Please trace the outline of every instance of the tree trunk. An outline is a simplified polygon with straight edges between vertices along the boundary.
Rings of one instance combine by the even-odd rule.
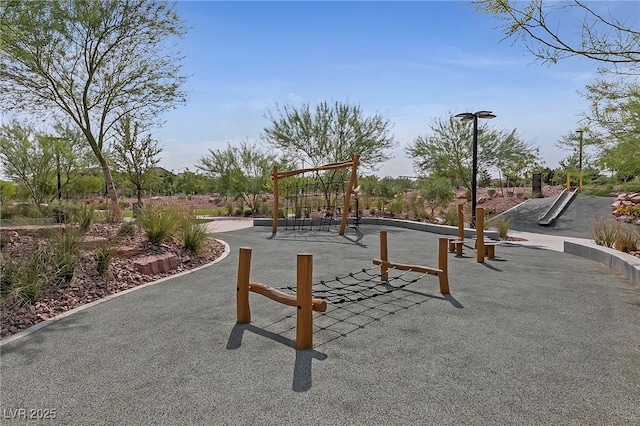
[[[108,198],[110,199],[111,221],[116,222],[122,222],[122,215],[118,201],[117,195],[110,170],[106,161],[103,157],[100,160],[101,167],[104,175],[106,188],[108,193]]]

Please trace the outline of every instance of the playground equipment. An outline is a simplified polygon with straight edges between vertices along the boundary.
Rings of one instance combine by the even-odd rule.
[[[387,235],[386,231],[380,231],[380,259],[373,259],[374,267],[312,284],[313,256],[308,253],[297,253],[296,286],[272,287],[261,283],[250,281],[251,259],[252,249],[245,247],[240,248],[237,279],[237,324],[247,324],[251,322],[251,316],[248,293],[253,292],[285,305],[297,307],[296,324],[296,349],[309,349],[313,347],[313,311],[326,312],[327,303],[338,304],[361,301],[396,291],[416,282],[426,275],[437,275],[439,280],[441,294],[449,294],[447,259],[447,238],[439,238],[438,268],[389,262],[388,258]],[[415,272],[423,274],[414,278],[405,278],[406,273]],[[390,276],[389,271],[402,271],[399,275]],[[380,265],[380,273],[371,272]],[[282,290],[292,291],[296,293],[286,293]]]
[[[492,259],[495,258],[495,247],[497,243],[484,238],[484,220],[485,213],[483,208],[479,207],[476,210],[476,232],[475,247],[477,251],[476,254],[476,259],[478,263],[484,263],[485,257]],[[464,221],[463,204],[458,204],[458,236],[448,238],[448,244],[449,252],[455,252],[458,257],[462,256],[462,250],[465,242],[464,237]]]
[[[567,172],[567,176],[566,189],[571,190],[572,188],[571,179],[572,175],[578,177],[578,190],[582,192],[583,182],[583,175],[581,171],[580,173],[576,173],[572,174]]]
[[[458,204],[457,209],[457,225],[458,231],[457,236],[448,238],[449,242],[449,252],[455,252],[458,257],[462,256],[462,251],[464,242],[464,208],[463,204]]]
[[[393,269],[417,272],[425,274],[435,275],[439,278],[440,290],[442,294],[450,294],[448,282],[448,258],[447,256],[448,238],[439,238],[438,263],[438,268],[433,268],[417,265],[409,265],[388,261],[387,231],[380,231],[380,259],[374,259],[372,264],[380,266],[381,281],[386,282],[389,280],[388,275],[388,269]]]
[[[324,165],[318,167],[279,172],[277,166],[273,167],[272,175],[274,196],[272,234],[276,235],[278,226],[278,219],[281,213],[284,217],[285,227],[295,229],[313,229],[313,225],[320,229],[330,229],[336,215],[341,214],[339,235],[344,235],[351,201],[351,196],[357,192],[357,170],[359,163],[359,156],[353,155],[351,160]],[[344,173],[337,173],[351,166],[351,175],[346,188],[343,180],[339,179]],[[297,178],[284,181],[282,180],[306,173],[313,173],[311,178]]]
[[[297,258],[297,286],[295,295],[287,294],[263,284],[249,281],[251,262],[251,248],[241,247],[240,252],[237,280],[237,324],[247,324],[251,322],[251,316],[249,302],[249,292],[251,291],[262,295],[279,303],[297,307],[296,342],[296,349],[309,349],[313,347],[312,311],[325,312],[327,306],[325,301],[312,298],[312,255],[307,253],[298,253]]]
[[[542,216],[538,218],[538,224],[542,226],[547,226],[551,225],[565,212],[567,208],[576,197],[578,192],[578,188],[570,189],[565,188],[561,194],[560,193],[548,209],[544,212]]]

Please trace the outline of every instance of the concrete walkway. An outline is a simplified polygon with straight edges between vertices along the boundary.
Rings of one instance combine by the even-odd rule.
[[[295,351],[295,308],[280,305],[259,295],[251,294],[252,324],[235,324],[235,288],[239,247],[253,247],[251,280],[277,286],[295,283],[295,253],[308,252],[314,255],[314,283],[371,268],[371,259],[378,256],[378,226],[362,226],[360,233],[340,237],[331,233],[272,235],[266,227],[248,227],[219,235],[231,246],[231,255],[218,264],[126,294],[61,320],[22,339],[1,346],[1,359],[3,424],[25,424],[20,416],[32,413],[37,416],[55,409],[57,424],[191,425],[236,424],[406,425],[411,424],[636,424],[640,423],[640,288],[595,262],[540,247],[556,240],[498,246],[497,259],[480,265],[468,246],[464,258],[449,257],[451,295],[439,295],[437,279],[429,276],[389,294],[356,302],[330,306],[326,313],[314,313],[314,350]],[[407,263],[437,266],[437,234],[388,227],[390,259]]]

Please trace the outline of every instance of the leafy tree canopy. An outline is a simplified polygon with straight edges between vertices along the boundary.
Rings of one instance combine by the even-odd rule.
[[[115,220],[120,219],[120,213],[110,168],[106,156],[106,145],[115,125],[126,114],[144,122],[154,120],[162,112],[185,100],[185,94],[179,89],[186,78],[180,75],[182,58],[172,43],[173,37],[180,37],[187,29],[172,7],[165,2],[146,0],[112,0],[78,1],[51,0],[39,2],[21,1],[3,1],[0,5],[0,108],[6,111],[63,116],[83,133],[104,173]]]
[[[492,15],[505,22],[500,28],[507,38],[524,42],[528,50],[539,61],[555,63],[565,58],[579,56],[587,58],[600,65],[603,71],[616,73],[633,74],[640,72],[640,33],[637,17],[616,16],[612,7],[606,2],[596,2],[577,0],[560,2],[540,0],[517,1],[501,0],[479,0],[473,2],[479,12]]]
[[[389,159],[389,151],[397,145],[390,133],[391,126],[389,121],[378,114],[366,117],[359,106],[336,102],[332,105],[326,102],[319,103],[313,110],[308,103],[299,108],[286,106],[276,108],[276,115],[269,113],[268,117],[272,122],[271,126],[264,129],[262,137],[271,146],[282,151],[289,161],[303,161],[306,167],[315,167],[325,164],[350,160],[352,155],[360,155],[360,166],[366,170],[375,170],[379,164]]]
[[[450,114],[445,118],[434,119],[430,125],[430,133],[426,135],[419,135],[406,149],[407,156],[414,159],[414,169],[418,174],[426,176],[430,175],[444,177],[450,180],[451,184],[471,188],[473,155],[473,122],[460,120]],[[521,140],[516,130],[509,131],[492,128],[487,123],[480,120],[478,124],[478,160],[477,164],[479,173],[487,172],[494,170],[504,173],[516,171],[523,172],[528,167],[534,168],[538,163],[538,148]]]

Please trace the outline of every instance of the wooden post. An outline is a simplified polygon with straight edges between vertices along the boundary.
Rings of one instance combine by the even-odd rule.
[[[237,323],[242,324],[247,324],[251,322],[251,316],[249,302],[249,282],[251,263],[251,248],[241,247],[240,249],[237,279]]]
[[[478,263],[484,263],[485,256],[484,239],[484,210],[481,206],[476,209],[476,238],[477,260]]]
[[[345,194],[345,204],[344,204],[341,222],[339,233],[340,236],[344,235],[346,227],[349,209],[351,198],[351,194],[353,190],[357,184],[357,169],[359,162],[359,156],[355,155],[352,155],[352,168],[350,180]]]
[[[384,262],[388,262],[388,255],[387,236],[387,232],[387,230],[380,231],[380,259]],[[388,282],[388,267],[383,263],[381,263],[381,282]]]
[[[444,237],[445,238],[439,238],[438,261],[438,268],[444,272],[438,274],[439,281],[440,287],[440,292],[443,294],[450,294],[449,286],[448,281],[448,251],[447,253],[448,245],[448,238]]]
[[[297,317],[296,340],[296,348],[301,350],[313,348],[313,316],[312,293],[312,255],[307,253],[299,253],[297,256],[297,288],[296,292],[297,296]]]
[[[273,187],[274,196],[273,213],[272,233],[274,236],[277,232],[279,203],[278,182],[278,171],[277,166],[274,166],[272,171]]]
[[[463,208],[464,208],[463,204],[458,204],[457,210],[458,228],[458,239],[460,240],[464,240],[464,215]]]

